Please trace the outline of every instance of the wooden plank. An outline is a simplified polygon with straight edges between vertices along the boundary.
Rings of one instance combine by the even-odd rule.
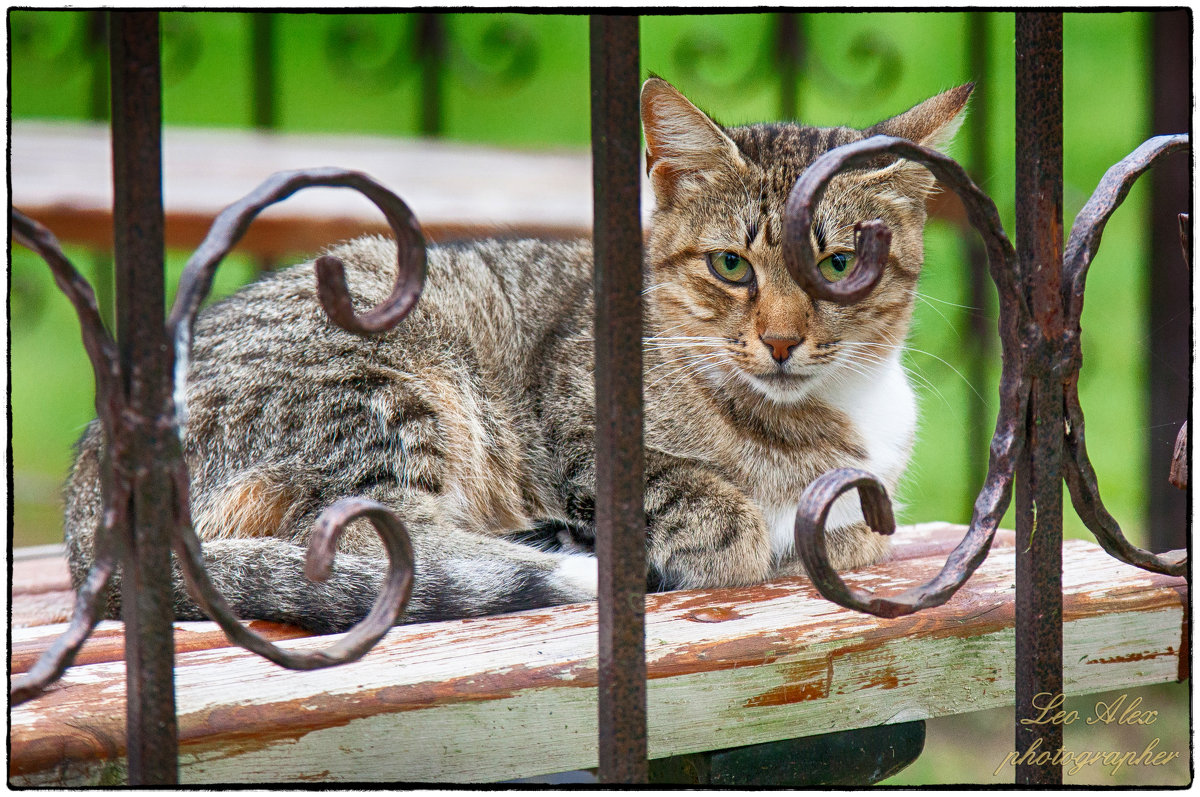
[[[27,671],[54,640],[66,630],[66,624],[59,624],[12,629],[9,657],[11,673],[15,675]],[[122,661],[124,656],[124,624],[119,621],[101,621],[75,657],[75,665]],[[217,624],[210,622],[175,622],[175,653],[231,647],[231,643]],[[277,623],[255,620],[245,624],[261,636],[274,641],[312,636],[298,627]]]
[[[180,654],[176,673],[181,751],[180,774],[183,783],[239,783],[295,781],[482,782],[596,765],[596,618],[594,605],[582,604],[491,618],[397,627],[361,662],[328,671],[291,673],[242,650],[218,649]],[[647,627],[651,756],[658,757],[1009,705],[1013,699],[1013,557],[1011,549],[996,550],[948,605],[909,617],[883,621],[832,606],[799,578],[741,589],[666,593],[648,597]],[[1064,604],[1066,681],[1068,694],[1176,680],[1179,675],[1188,591],[1185,580],[1150,574],[1117,562],[1093,544],[1073,540],[1065,547]],[[94,783],[119,774],[123,747],[123,666],[114,661],[74,668],[50,694],[12,710],[10,776],[14,785]],[[887,592],[929,577],[944,563],[943,555],[874,566],[846,578],[860,586]],[[326,639],[305,639],[284,643],[299,648],[320,647]]]
[[[64,553],[60,554],[18,561],[14,561],[11,588],[13,596],[28,595],[72,589]]]
[[[168,247],[190,249],[198,245],[215,215],[277,171],[330,165],[365,171],[397,193],[411,206],[427,235],[433,240],[491,233],[560,236],[586,236],[591,227],[590,159],[585,151],[531,152],[435,141],[352,135],[268,134],[246,130],[165,128],[163,138],[163,173]],[[51,228],[62,241],[111,249],[111,158],[108,127],[100,124],[13,121],[11,167],[12,205]],[[387,231],[380,213],[364,196],[342,189],[309,189],[264,212],[251,228],[241,248],[263,257],[310,253],[357,234]]]
[[[166,216],[165,236],[167,248],[189,250],[198,247],[216,214],[278,170],[333,166],[366,171],[409,203],[430,241],[497,234],[555,237],[591,236],[591,156],[584,150],[520,151],[442,141],[353,135],[267,133],[232,129],[192,129],[168,127],[163,132],[163,193]],[[10,171],[13,206],[50,228],[62,242],[112,251],[111,150],[107,125],[98,124],[16,120],[12,121]],[[309,189],[264,212],[251,227],[238,249],[269,261],[314,253],[332,244],[365,233],[388,233],[380,213],[364,197],[347,190]],[[966,221],[954,192],[935,192],[929,212],[956,225]],[[647,181],[643,181],[643,217],[648,219],[654,203]]]

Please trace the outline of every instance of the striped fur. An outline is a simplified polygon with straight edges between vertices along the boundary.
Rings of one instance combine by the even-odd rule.
[[[366,523],[345,535],[331,580],[314,586],[302,574],[303,548],[319,513],[339,497],[364,496],[392,506],[409,528],[417,555],[415,589],[405,622],[474,616],[595,598],[592,250],[586,241],[487,240],[429,247],[427,292],[409,318],[381,337],[358,337],[331,326],[317,302],[311,262],[270,275],[205,311],[196,324],[184,449],[192,480],[193,519],[214,581],[240,616],[297,623],[317,631],[343,630],[367,613],[387,564],[375,534]],[[898,365],[921,261],[927,172],[896,162],[836,178],[817,213],[813,239],[819,255],[852,249],[851,229],[858,220],[882,217],[894,230],[892,261],[879,287],[863,303],[845,308],[811,300],[785,275],[779,247],[782,204],[793,181],[818,153],[877,131],[940,142],[960,114],[970,87],[948,92],[868,131],[783,124],[722,129],[662,80],[650,79],[643,90],[643,116],[657,206],[648,239],[645,279],[646,500],[650,586],[659,589],[747,584],[796,569],[788,531],[799,495],[813,477],[834,466],[866,466],[894,488],[908,457],[915,417],[911,392]],[[104,442],[95,422],[83,436],[68,487],[65,527],[73,576],[78,584],[87,570],[100,511],[99,464]],[[360,310],[387,296],[394,272],[394,247],[390,241],[367,237],[336,247]],[[856,567],[884,556],[885,542],[865,529],[853,506],[838,506],[830,553],[838,567]],[[708,269],[706,254],[735,251],[752,263],[756,278],[751,286],[725,284]],[[198,619],[199,611],[177,583],[176,616]],[[797,341],[782,365],[772,355],[772,338]]]

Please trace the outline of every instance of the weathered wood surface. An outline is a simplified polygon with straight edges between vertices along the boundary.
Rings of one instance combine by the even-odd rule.
[[[216,214],[278,170],[332,166],[365,171],[407,201],[431,241],[490,234],[514,234],[559,237],[590,236],[592,227],[591,161],[586,150],[523,151],[439,141],[370,136],[267,133],[232,129],[189,129],[168,127],[164,130],[163,171],[167,247],[192,250],[201,242]],[[13,206],[50,228],[62,242],[112,249],[111,149],[106,125],[17,120],[12,123],[11,178]],[[380,212],[366,199],[349,190],[309,189],[264,212],[245,236],[239,249],[265,259],[311,254],[337,242],[367,232],[388,233]],[[963,211],[951,192],[939,192],[931,206],[931,213],[963,224]],[[644,182],[642,209],[647,217],[654,202]]]
[[[491,618],[397,627],[360,662],[333,670],[291,673],[241,650],[223,647],[180,653],[176,675],[183,783],[306,781],[480,782],[596,765],[596,614],[594,605],[583,604]],[[647,597],[647,640],[651,756],[657,757],[995,707],[1013,702],[1013,560],[1011,536],[1004,536],[972,580],[944,607],[889,621],[853,613],[826,602],[799,578],[742,589],[667,593]],[[1070,694],[1175,680],[1186,657],[1187,582],[1122,565],[1092,544],[1070,540],[1064,552],[1065,678]],[[124,665],[115,659],[76,667],[48,694],[11,712],[10,780],[15,784],[81,784],[119,776],[124,739]],[[931,577],[963,530],[940,525],[899,531],[917,555],[864,569],[846,580],[876,590],[891,590]],[[283,643],[305,649],[329,643],[313,637]]]

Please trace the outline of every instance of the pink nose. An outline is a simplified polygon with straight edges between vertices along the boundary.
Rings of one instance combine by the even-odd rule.
[[[786,361],[790,356],[793,348],[803,342],[803,339],[767,337],[760,335],[760,340],[771,350],[772,356],[777,362],[782,363]]]

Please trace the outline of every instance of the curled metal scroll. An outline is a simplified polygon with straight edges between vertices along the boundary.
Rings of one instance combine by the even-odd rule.
[[[943,154],[898,137],[876,136],[830,150],[815,160],[794,185],[784,212],[784,261],[793,279],[814,297],[846,304],[861,300],[876,286],[888,261],[890,231],[877,219],[857,226],[855,273],[835,284],[825,279],[817,267],[810,237],[813,212],[830,180],[840,171],[890,155],[921,163],[959,196],[969,220],[983,238],[990,271],[1000,293],[1003,360],[1000,388],[1001,408],[992,442],[986,481],[976,501],[969,530],[933,580],[890,597],[876,597],[847,586],[830,564],[824,546],[825,520],[834,501],[848,490],[858,488],[866,523],[878,533],[890,534],[894,527],[891,506],[882,483],[864,471],[843,468],[826,473],[807,487],[798,506],[795,530],[796,548],[809,575],[823,595],[841,606],[884,617],[896,617],[945,603],[985,559],[996,531],[1010,501],[1017,457],[1024,442],[1019,434],[1026,411],[1029,391],[1023,380],[1025,355],[1018,344],[1022,335],[1017,319],[1028,317],[1027,302],[1016,281],[1015,252],[1005,233],[993,201],[972,182],[960,165]]]
[[[319,168],[276,173],[240,200],[224,209],[215,220],[207,236],[189,260],[181,278],[177,297],[168,320],[168,330],[177,342],[182,334],[189,334],[197,310],[210,291],[217,266],[242,237],[255,217],[266,208],[287,198],[297,191],[309,187],[347,187],[362,193],[382,211],[397,240],[398,271],[391,295],[378,306],[361,316],[354,314],[345,280],[343,264],[336,258],[327,256],[319,259],[317,265],[318,295],[330,319],[347,331],[363,334],[381,332],[395,326],[415,305],[423,288],[425,272],[425,239],[409,207],[393,193],[363,173],[335,168]]]
[[[107,452],[102,467],[104,506],[101,526],[96,530],[95,561],[77,597],[68,629],[25,674],[12,679],[9,702],[14,706],[38,696],[68,668],[100,618],[101,601],[116,566],[116,532],[128,517],[131,466],[125,444],[127,399],[118,348],[101,320],[92,288],[71,264],[53,235],[43,226],[12,209],[10,216],[14,238],[40,255],[50,267],[56,283],[72,303],[80,320],[84,344],[95,372],[97,414],[105,436]],[[315,169],[277,174],[219,215],[205,240],[187,264],[167,326],[176,343],[175,396],[182,398],[194,316],[210,289],[215,270],[261,210],[307,186],[345,186],[362,192],[382,210],[397,237],[399,270],[391,296],[363,315],[354,314],[340,261],[329,256],[317,270],[318,294],[332,321],[353,332],[382,332],[398,323],[418,301],[424,281],[424,238],[408,207],[391,192],[361,173],[335,169]],[[322,651],[298,652],[282,649],[239,624],[204,572],[200,543],[190,525],[187,472],[178,435],[167,446],[163,465],[171,470],[175,496],[175,519],[172,543],[192,596],[235,643],[291,669],[312,669],[350,662],[364,655],[400,617],[412,589],[413,553],[404,525],[384,506],[357,498],[340,501],[322,513],[309,544],[307,574],[318,581],[328,575],[338,538],[349,522],[362,516],[370,521],[380,535],[390,559],[389,573],[370,613],[343,638]],[[163,412],[177,423],[185,405],[172,400]]]
[[[1066,323],[1067,348],[1071,361],[1064,383],[1064,398],[1067,423],[1065,449],[1074,467],[1064,467],[1064,475],[1076,512],[1108,553],[1121,561],[1151,571],[1176,576],[1187,574],[1187,557],[1184,549],[1155,554],[1135,546],[1125,538],[1118,523],[1106,510],[1100,496],[1096,475],[1086,451],[1084,416],[1078,392],[1079,370],[1082,363],[1081,342],[1081,320],[1087,271],[1099,246],[1105,225],[1127,195],[1134,182],[1161,158],[1190,147],[1188,135],[1152,137],[1106,172],[1094,192],[1075,219],[1064,253],[1064,287],[1067,310]]]
[[[941,183],[955,191],[962,202],[969,221],[980,233],[984,241],[990,272],[1002,294],[1012,297],[1025,310],[1027,302],[1018,287],[1013,263],[1015,256],[993,201],[974,184],[961,166],[946,155],[901,138],[879,135],[832,149],[815,160],[798,179],[787,200],[784,221],[784,262],[793,279],[815,298],[846,304],[857,302],[867,295],[878,282],[887,263],[888,249],[883,245],[886,227],[879,219],[859,224],[856,239],[856,266],[853,274],[834,284],[820,274],[810,242],[813,214],[829,182],[838,172],[869,164],[882,156],[893,156],[917,162],[928,168]]]
[[[784,222],[784,261],[795,281],[816,298],[851,304],[866,296],[878,282],[887,263],[886,237],[879,221],[860,224],[856,244],[856,274],[836,284],[826,280],[817,269],[809,236],[813,211],[830,179],[838,172],[886,154],[920,162],[962,199],[969,221],[984,237],[991,274],[1000,296],[1000,329],[1003,352],[999,413],[985,483],[977,499],[969,530],[933,580],[890,597],[878,597],[848,587],[829,564],[824,544],[825,520],[834,501],[852,488],[859,491],[866,523],[878,533],[891,534],[894,524],[882,483],[863,471],[842,469],[826,473],[807,487],[797,511],[795,546],[814,583],[825,597],[845,607],[884,617],[895,617],[945,603],[985,559],[1000,520],[1010,500],[1017,459],[1024,445],[1025,422],[1034,358],[1029,355],[1044,345],[1016,279],[1015,256],[992,202],[950,158],[907,141],[879,136],[836,148],[818,158],[798,180],[788,200]],[[1106,174],[1095,194],[1078,217],[1064,256],[1063,306],[1067,309],[1068,331],[1051,375],[1064,381],[1064,473],[1076,510],[1107,552],[1122,561],[1152,571],[1181,576],[1188,566],[1184,550],[1155,555],[1130,545],[1103,506],[1084,444],[1084,422],[1077,389],[1080,364],[1079,326],[1086,271],[1105,224],[1132,184],[1159,157],[1188,145],[1186,136],[1153,138]]]

